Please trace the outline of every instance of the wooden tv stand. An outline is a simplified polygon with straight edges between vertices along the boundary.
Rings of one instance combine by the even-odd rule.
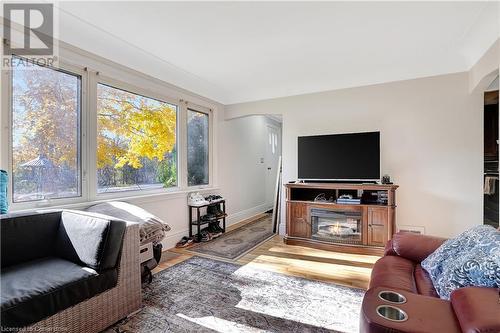
[[[290,183],[285,185],[286,191],[286,227],[285,244],[307,246],[327,250],[360,254],[382,255],[387,241],[392,238],[395,228],[395,211],[396,207],[395,192],[398,185],[360,184],[334,183]],[[355,198],[359,195],[362,199],[360,204],[341,204],[336,202],[341,194],[352,194]],[[319,194],[323,194],[327,201],[314,201]]]

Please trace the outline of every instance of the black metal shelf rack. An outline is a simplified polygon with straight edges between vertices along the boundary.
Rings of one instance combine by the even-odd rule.
[[[189,213],[189,235],[190,239],[193,235],[192,230],[193,225],[197,227],[197,237],[195,238],[195,242],[199,242],[201,238],[201,226],[203,225],[222,220],[224,225],[222,227],[224,234],[226,230],[226,216],[227,218],[226,209],[226,204],[224,199],[220,200],[206,204],[198,206],[188,205]],[[205,207],[219,205],[219,203],[222,207],[223,215],[214,218],[209,220],[201,220],[201,214],[200,210]],[[193,209],[196,209],[196,220],[193,221]]]

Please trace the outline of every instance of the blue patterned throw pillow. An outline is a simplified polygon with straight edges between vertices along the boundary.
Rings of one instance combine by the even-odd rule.
[[[500,287],[500,232],[489,226],[483,225],[474,227],[466,231],[457,237],[449,240],[444,243],[433,253],[426,258],[421,264],[424,269],[428,272],[433,282],[435,288],[440,297],[444,299],[449,299],[452,291],[459,288],[469,286]]]

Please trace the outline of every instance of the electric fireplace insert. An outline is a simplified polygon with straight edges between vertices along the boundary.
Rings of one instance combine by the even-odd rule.
[[[335,243],[360,245],[363,243],[362,232],[362,212],[355,210],[336,210],[313,208],[311,211],[311,223],[312,231],[311,236],[313,239]]]

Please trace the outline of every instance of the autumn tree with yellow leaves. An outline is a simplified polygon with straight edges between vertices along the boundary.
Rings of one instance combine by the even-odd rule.
[[[80,81],[78,77],[71,75],[47,69],[30,69],[20,68],[13,71],[13,124],[14,158],[15,164],[20,164],[35,158],[40,155],[46,156],[55,165],[67,164],[72,167],[76,167],[77,162],[78,136],[78,125],[79,118],[78,109],[79,89]]]
[[[80,78],[69,74],[40,67],[28,66],[18,59],[12,63],[17,65],[12,72],[12,102],[13,110],[12,117],[13,127],[12,132],[13,158],[14,196],[15,201],[31,200],[39,196],[41,192],[49,192],[52,197],[57,197],[62,190],[65,196],[71,196],[78,195],[79,180],[77,171],[79,156],[79,133],[78,128],[79,116]],[[48,162],[44,165],[35,162],[40,160]],[[33,161],[33,166],[25,166],[29,161]]]
[[[79,185],[80,151],[81,112],[87,112],[81,108],[81,78],[76,75],[43,67],[18,65],[13,71],[12,83],[13,127],[12,138],[13,144],[14,188],[16,197],[31,196],[26,200],[39,199],[42,191],[44,197],[63,197],[79,195]],[[162,183],[166,186],[177,185],[176,154],[176,106],[105,85],[97,84],[97,161],[98,181],[100,187],[120,187],[141,184],[153,184]],[[26,166],[26,162],[46,160],[49,166]],[[87,121],[94,121],[89,116]]]
[[[134,94],[105,85],[99,83],[98,88],[97,118],[98,124],[97,159],[97,166],[101,174],[101,178],[105,178],[106,174],[115,176],[112,169],[119,170],[123,173],[144,168],[156,169],[156,178],[167,186],[176,185],[175,158],[174,153],[176,142],[176,107],[171,104]],[[170,171],[172,177],[165,177],[165,173]]]

